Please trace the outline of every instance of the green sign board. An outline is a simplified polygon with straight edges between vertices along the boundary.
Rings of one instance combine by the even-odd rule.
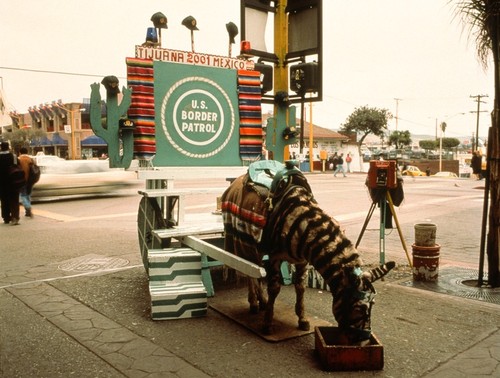
[[[238,147],[239,139],[239,121],[237,83],[237,71],[228,69],[180,64],[154,61],[154,87],[156,136],[156,154],[153,162],[155,166],[228,166],[241,165]]]

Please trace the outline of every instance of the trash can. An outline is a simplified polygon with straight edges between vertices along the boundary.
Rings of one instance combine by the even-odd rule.
[[[416,281],[437,281],[438,279],[439,268],[440,246],[439,244],[435,244],[435,245],[431,247],[419,246],[413,243],[412,247],[413,263],[412,274],[413,272],[413,279]]]
[[[427,223],[419,223],[414,225],[415,233],[415,243],[417,246],[428,247],[432,247],[435,245],[437,225],[429,222]]]
[[[412,272],[414,281],[437,281],[439,269],[440,245],[436,243],[436,232],[437,228],[436,224],[429,222],[422,223],[414,224],[415,232],[415,242],[412,246],[413,264]]]

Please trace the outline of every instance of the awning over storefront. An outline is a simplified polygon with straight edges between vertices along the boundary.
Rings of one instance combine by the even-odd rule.
[[[53,145],[51,141],[45,136],[44,137],[36,139],[31,141],[30,145],[32,146],[39,147],[51,146]]]
[[[55,145],[59,146],[64,145],[68,145],[68,141],[64,139],[58,134],[54,134],[52,138],[52,144]]]
[[[92,135],[82,140],[81,145],[84,146],[107,146],[107,144],[105,140],[95,135]]]

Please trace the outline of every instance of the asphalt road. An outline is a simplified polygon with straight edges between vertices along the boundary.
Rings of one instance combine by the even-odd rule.
[[[20,227],[4,226],[0,228],[0,240],[2,260],[0,267],[0,359],[5,376],[31,376],[37,366],[39,376],[123,376],[85,348],[83,353],[71,336],[44,321],[43,317],[33,315],[13,294],[21,283],[33,281],[44,282],[144,339],[169,351],[182,360],[211,376],[219,377],[328,376],[320,367],[314,353],[314,336],[310,335],[279,343],[269,343],[211,309],[205,318],[163,322],[151,322],[147,278],[142,266],[137,237],[137,214],[140,198],[135,187],[116,195],[102,197],[37,203],[34,208],[35,218],[23,218]],[[377,284],[379,292],[373,315],[373,329],[385,347],[386,362],[383,372],[343,373],[334,376],[420,377],[478,340],[482,333],[499,326],[498,306],[478,306],[470,301],[432,295],[427,292],[407,289],[394,282],[411,279],[411,271],[396,229],[387,231],[385,260],[397,260],[400,266],[386,281]],[[422,178],[404,178],[405,201],[396,211],[408,249],[414,241],[413,225],[424,220],[437,223],[437,242],[441,244],[441,264],[477,268],[482,205],[482,182],[465,179]],[[352,240],[356,240],[369,209],[371,201],[364,183],[366,175],[356,174],[335,178],[330,174],[309,174],[308,179],[318,202],[329,214],[338,219]],[[375,212],[359,247],[367,264],[376,264],[379,260],[378,212]],[[307,293],[307,309],[312,316],[332,322],[331,297],[323,291],[311,288]],[[186,197],[186,214],[196,219],[196,214],[215,211],[216,199],[213,193]],[[176,180],[175,188],[211,187],[224,189],[228,184],[225,179]],[[216,292],[230,300],[246,296],[243,288],[217,283]],[[284,287],[279,299],[287,303],[293,303],[292,287]],[[47,356],[52,359],[52,365],[46,362]],[[104,265],[96,264],[100,257]]]

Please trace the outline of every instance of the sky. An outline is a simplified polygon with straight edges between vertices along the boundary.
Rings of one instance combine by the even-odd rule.
[[[477,59],[475,46],[467,31],[456,17],[453,2],[447,0],[323,0],[323,101],[313,103],[313,123],[337,131],[357,107],[366,106],[389,110],[396,117],[389,121],[389,130],[408,130],[413,134],[436,135],[436,124],[447,122],[445,137],[471,137],[477,127],[477,103],[471,96],[483,95],[479,116],[479,137],[486,137],[493,103],[493,64],[485,70]],[[196,52],[228,56],[228,37],[225,25],[229,20],[240,26],[240,0],[234,0],[148,0],[144,1],[120,0],[15,0],[0,0],[0,77],[2,89],[13,109],[20,113],[27,112],[28,107],[59,100],[66,102],[79,102],[90,96],[90,85],[108,75],[116,75],[120,80],[120,86],[126,85],[125,57],[134,57],[136,46],[144,42],[147,27],[153,26],[150,17],[157,12],[163,12],[168,18],[168,29],[162,31],[162,48],[191,51],[190,31],[180,24],[185,17],[191,15],[196,19],[199,30],[194,35]],[[239,49],[239,34],[233,49],[233,57]],[[272,37],[267,48],[272,49]],[[306,107],[306,120],[310,113]]]

